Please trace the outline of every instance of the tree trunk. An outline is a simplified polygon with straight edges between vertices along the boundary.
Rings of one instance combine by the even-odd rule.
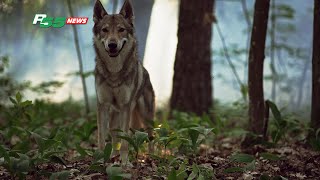
[[[198,115],[209,112],[209,110],[212,106],[212,93],[211,60],[211,47],[212,25],[214,18],[213,14],[214,0],[203,0],[199,1],[195,0],[181,0],[180,4],[178,32],[178,41],[175,64],[174,65],[174,73],[172,94],[170,104],[171,110],[175,110],[187,112],[192,112]]]
[[[137,35],[137,39],[139,43],[138,50],[141,61],[143,61],[144,57],[145,50],[148,33],[149,29],[151,16],[152,10],[154,4],[154,0],[134,0],[133,3],[133,7],[135,11],[135,26]]]
[[[319,49],[320,45],[320,2],[319,0],[315,0],[314,3],[314,15],[313,36],[313,44],[312,65],[312,98],[311,119],[311,126],[315,131],[309,134],[309,137],[315,137],[315,133],[316,130],[320,128],[320,53]]]
[[[263,81],[263,67],[265,55],[265,45],[267,29],[268,21],[268,15],[270,0],[256,0],[254,10],[254,14],[253,27],[251,37],[251,41],[249,55],[248,83],[249,91],[249,131],[261,138],[255,138],[252,136],[247,136],[243,144],[245,146],[256,143],[262,139],[264,128],[264,122],[265,108],[264,104]]]

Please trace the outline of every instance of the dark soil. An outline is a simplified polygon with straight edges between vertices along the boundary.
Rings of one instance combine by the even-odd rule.
[[[247,149],[241,149],[239,141],[229,138],[223,138],[219,140],[220,144],[213,148],[202,145],[200,149],[200,154],[193,157],[180,156],[183,158],[188,158],[190,166],[194,163],[201,164],[214,170],[216,179],[245,179],[243,180],[259,179],[262,174],[271,177],[279,177],[281,176],[288,179],[308,179],[313,180],[320,179],[320,152],[316,152],[307,147],[303,143],[285,144],[276,146],[278,147],[269,148],[259,145],[254,146]],[[72,160],[68,161],[66,156],[67,165],[53,164],[55,163],[37,165],[36,170],[28,174],[26,179],[48,179],[48,174],[65,170],[70,171],[69,179],[108,179],[106,174],[92,170],[88,170],[92,160],[90,158],[78,160]],[[138,161],[133,161],[131,165],[124,167],[124,171],[131,174],[133,179],[166,179],[166,174],[159,173],[158,169],[159,161],[148,156],[140,156]],[[245,164],[230,161],[229,157],[235,152],[240,152],[250,154],[256,156],[255,168],[250,171],[231,173],[224,172],[227,168],[234,167],[243,167]],[[260,157],[259,154],[264,152],[272,153],[279,156],[282,159],[273,161],[267,160]],[[0,167],[0,179],[10,179],[12,178],[8,172],[2,167]],[[115,157],[106,165],[117,163],[119,157]],[[68,153],[72,154],[73,152]]]

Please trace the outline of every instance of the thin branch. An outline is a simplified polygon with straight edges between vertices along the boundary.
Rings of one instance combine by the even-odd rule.
[[[276,102],[276,79],[277,73],[275,63],[275,31],[276,25],[275,4],[275,0],[272,0],[271,17],[271,49],[270,55],[271,60],[270,64],[272,73],[272,93],[271,97],[272,101]]]
[[[288,71],[286,65],[283,61],[282,55],[282,51],[283,50],[279,49],[275,52],[277,53],[277,57],[278,61],[281,66],[278,67],[282,67],[281,68],[284,74],[288,74]]]
[[[244,77],[246,78],[248,73],[247,74],[248,70],[248,66],[249,52],[250,43],[251,29],[252,29],[251,26],[251,22],[248,9],[247,7],[246,0],[241,0],[242,9],[244,16],[246,20],[248,32],[247,36],[247,40],[246,45],[247,45],[246,52],[246,56],[244,68]],[[246,81],[246,79],[244,80]]]
[[[221,39],[224,51],[225,56],[232,71],[236,79],[238,84],[239,84],[240,89],[242,88],[243,84],[241,81],[239,76],[233,63],[232,62],[228,52],[228,49],[225,42],[224,36],[223,36],[220,28],[218,23],[217,21],[216,25],[220,39]]]
[[[241,0],[242,9],[245,17],[248,28],[252,27],[251,26],[251,22],[248,9],[247,7],[246,0]]]

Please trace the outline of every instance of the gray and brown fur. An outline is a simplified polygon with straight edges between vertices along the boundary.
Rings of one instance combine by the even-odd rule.
[[[106,136],[110,134],[112,139],[113,144],[120,142],[114,129],[119,129],[128,133],[130,128],[136,129],[145,128],[151,129],[149,120],[153,120],[155,107],[154,102],[154,92],[150,81],[148,72],[142,65],[138,58],[137,51],[137,42],[135,35],[133,21],[134,19],[132,5],[130,1],[126,0],[119,14],[110,15],[107,13],[99,0],[97,0],[94,7],[94,25],[93,29],[94,37],[94,47],[96,55],[95,78],[95,82],[97,98],[97,107],[98,145],[99,149],[104,149]],[[120,156],[123,162],[127,161],[128,149],[128,142],[121,140]],[[152,134],[150,129],[149,135]]]

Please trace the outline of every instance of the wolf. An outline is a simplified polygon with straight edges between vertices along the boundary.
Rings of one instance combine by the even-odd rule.
[[[97,100],[97,116],[98,138],[98,148],[103,149],[105,145],[106,136],[110,134],[112,144],[119,144],[121,141],[121,147],[115,150],[114,155],[120,154],[121,162],[126,164],[128,153],[128,142],[119,139],[115,130],[119,129],[128,134],[130,128],[134,129],[147,128],[149,136],[152,136],[152,121],[154,117],[155,105],[155,97],[152,85],[147,71],[139,60],[137,52],[137,41],[135,36],[134,21],[134,16],[132,4],[130,0],[125,1],[121,9],[119,14],[108,14],[99,0],[96,0],[94,7],[93,18],[94,23],[93,32],[93,42],[96,55],[95,62],[95,71],[94,71]]]

